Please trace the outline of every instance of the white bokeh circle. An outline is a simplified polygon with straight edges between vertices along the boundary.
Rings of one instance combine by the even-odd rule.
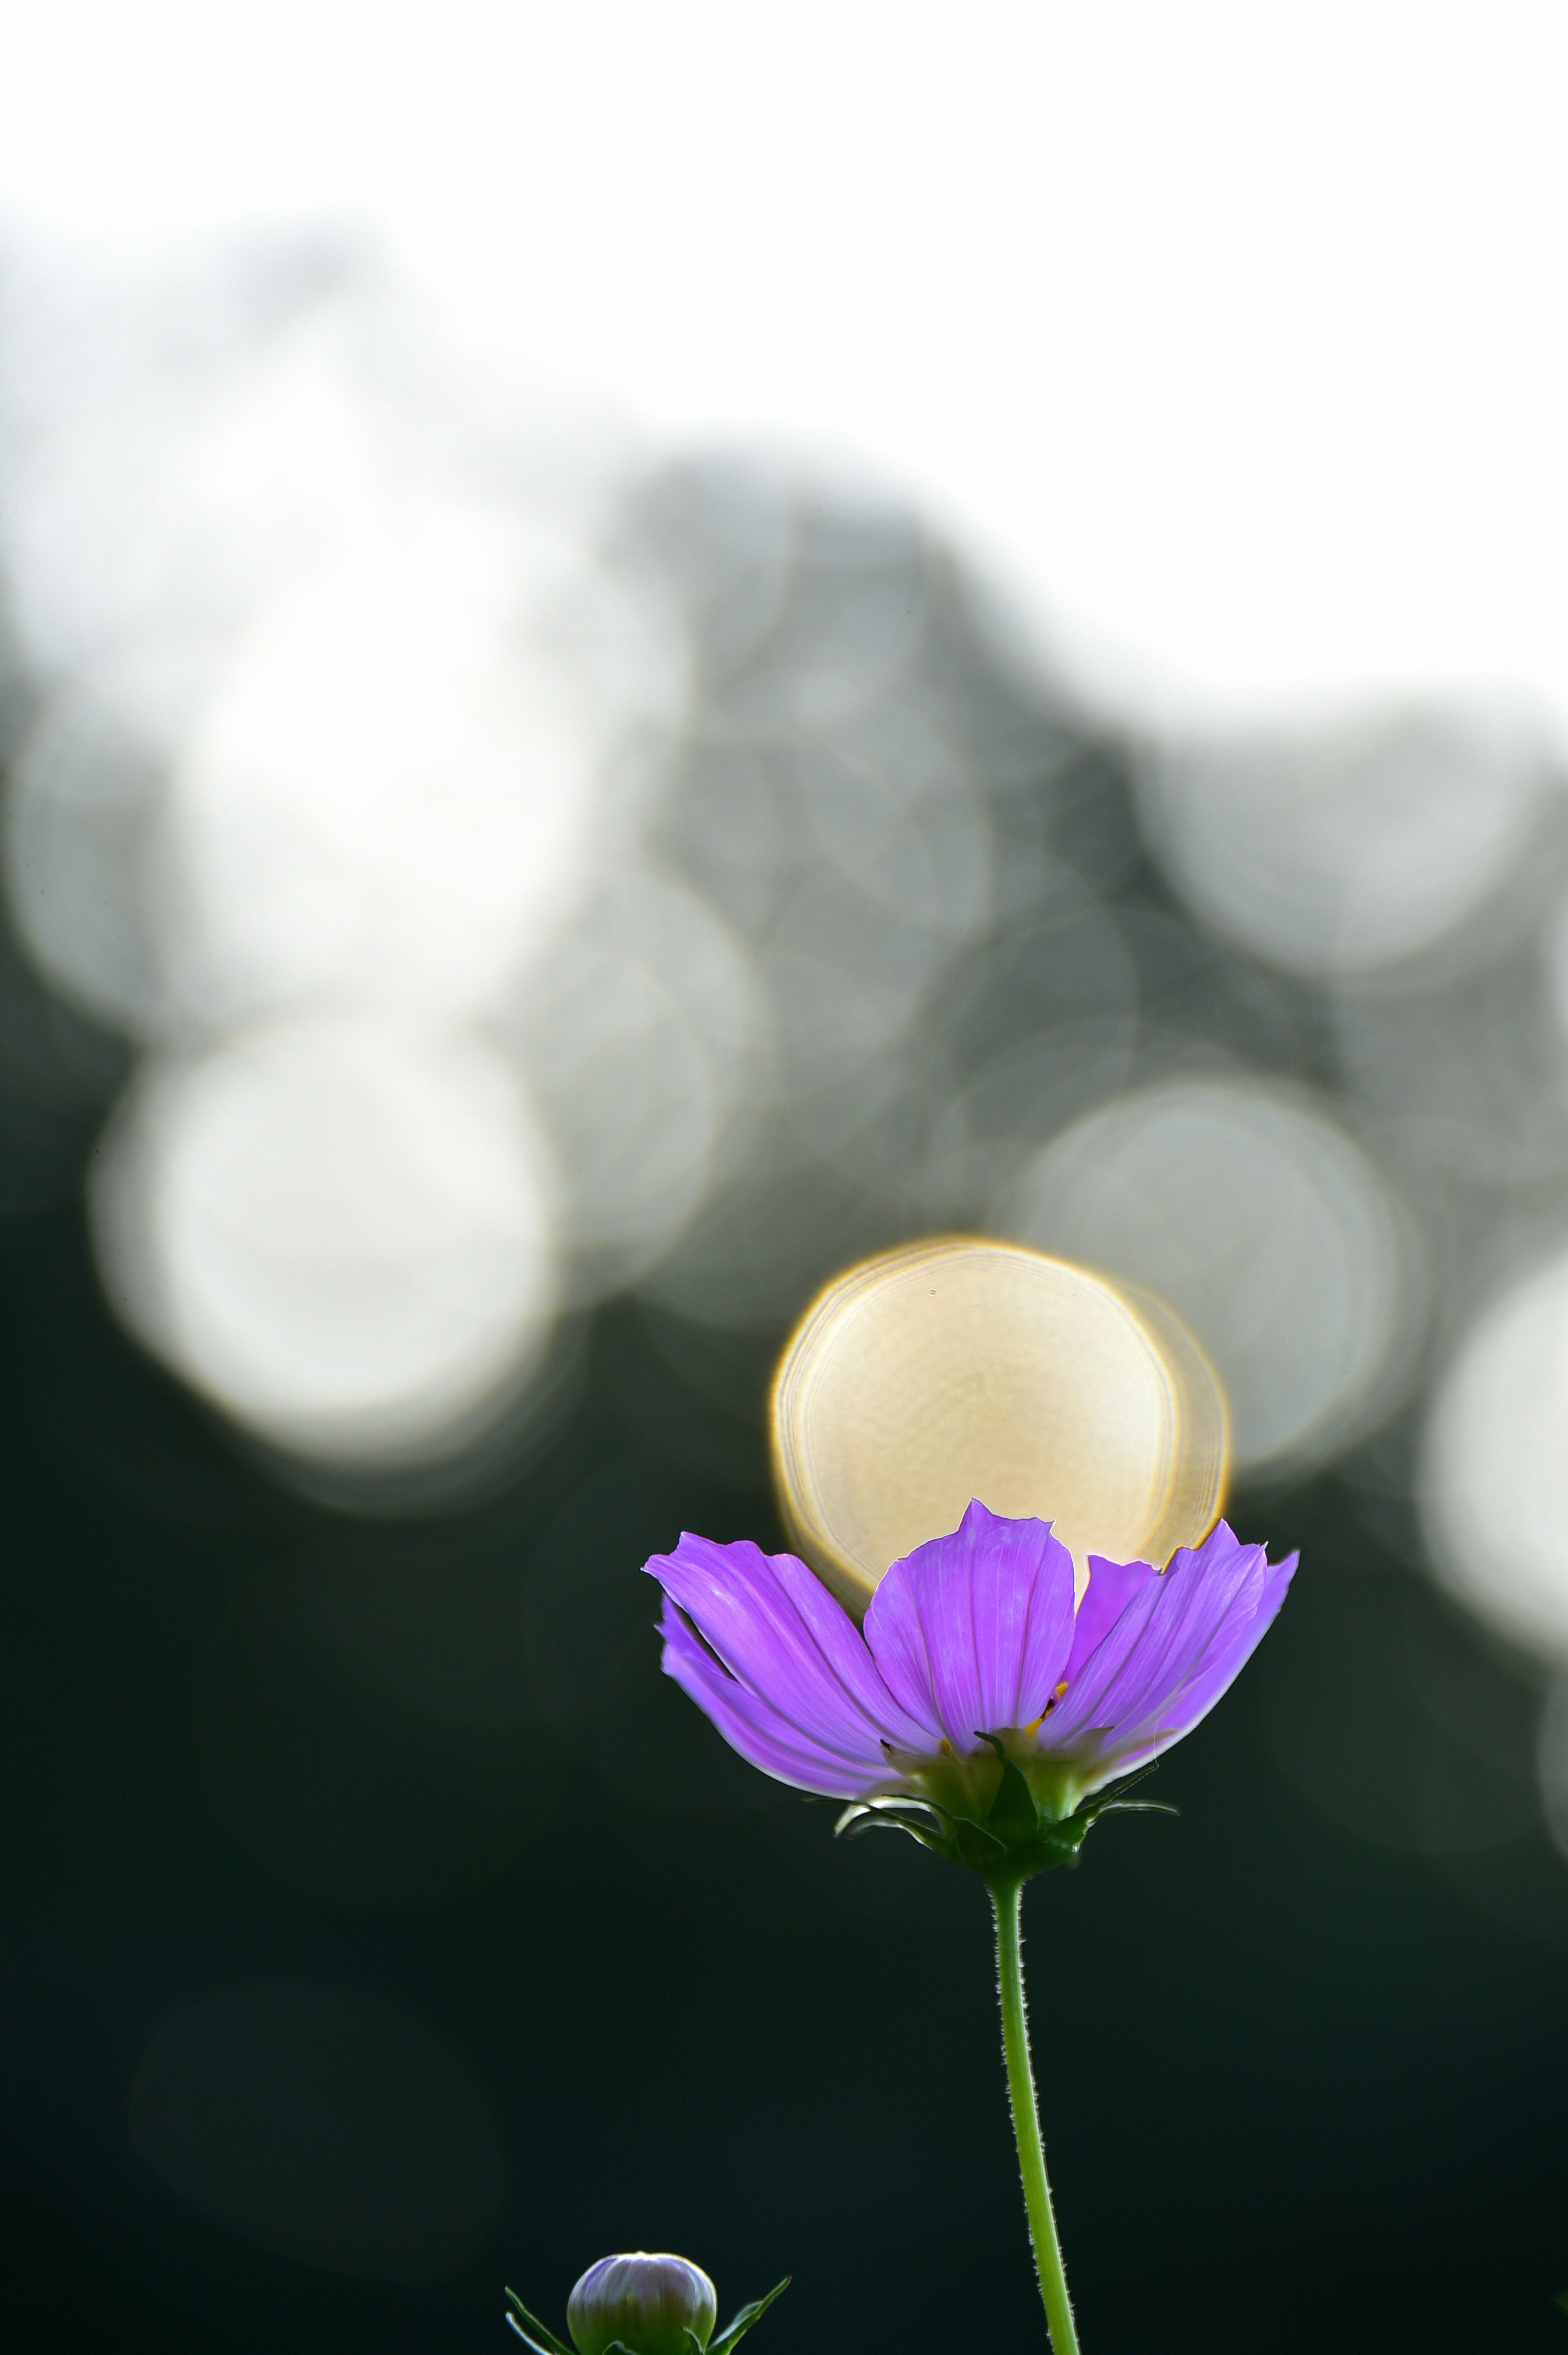
[[[325,999],[442,1018],[485,1004],[553,931],[581,889],[593,819],[606,715],[591,714],[559,654],[544,660],[528,643],[529,549],[525,536],[453,504],[434,504],[361,535],[269,606],[229,660],[174,771],[167,819],[179,894],[168,932],[180,970],[174,994],[193,1018],[224,1025]]]
[[[1435,1392],[1426,1429],[1421,1482],[1423,1518],[1435,1565],[1450,1592],[1499,1633],[1548,1657],[1568,1661],[1568,1253],[1533,1269],[1494,1301],[1471,1327]]]
[[[1540,744],[1518,720],[1460,708],[1381,715],[1329,729],[1320,721],[1288,734],[1173,745],[1145,761],[1142,782],[1145,814],[1165,862],[1193,907],[1230,938],[1270,962],[1317,979],[1372,972],[1419,952],[1463,922],[1514,868],[1541,794],[1544,769]]]
[[[327,1016],[241,1035],[204,1058],[151,1061],[123,1107],[93,1176],[92,1211],[98,1253],[110,1291],[139,1335],[183,1377],[261,1434],[303,1455],[368,1463],[459,1446],[487,1409],[507,1398],[543,1348],[555,1307],[553,1183],[549,1157],[513,1071],[499,1054],[460,1034],[419,1033]]]
[[[1164,1083],[1115,1100],[1079,1120],[1036,1156],[999,1208],[1002,1231],[1153,1290],[1184,1319],[1211,1357],[1230,1395],[1237,1466],[1329,1452],[1388,1403],[1387,1378],[1411,1311],[1408,1250],[1397,1209],[1380,1176],[1356,1145],[1303,1095],[1207,1079]]]

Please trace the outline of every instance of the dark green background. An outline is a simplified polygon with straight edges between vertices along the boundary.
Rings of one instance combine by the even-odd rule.
[[[5,1231],[4,1600],[5,2303],[11,2343],[43,2349],[430,2350],[500,2346],[503,2278],[558,2323],[574,2275],[613,2248],[675,2246],[716,2275],[723,2312],[791,2269],[795,2284],[764,2328],[777,2350],[1040,2343],[1001,2083],[983,1891],[901,1840],[836,1849],[830,1813],[744,1774],[656,1668],[653,1593],[637,1564],[686,1524],[720,1538],[773,1534],[761,1440],[764,1348],[731,1356],[704,1394],[624,1305],[581,1335],[571,1420],[491,1498],[448,1516],[380,1524],[293,1497],[118,1337],[96,1298],[76,1212],[16,1215]],[[1093,1835],[1079,1870],[1035,1884],[1026,1906],[1037,2057],[1070,2271],[1089,2350],[1547,2349],[1568,2328],[1549,2300],[1568,2273],[1562,2121],[1568,2091],[1568,1906],[1539,1830],[1446,1862],[1420,1852],[1435,1792],[1472,1786],[1464,1710],[1527,1722],[1529,1692],[1452,1625],[1401,1555],[1400,1510],[1332,1479],[1236,1505],[1243,1532],[1306,1551],[1284,1619],[1234,1692],[1159,1773],[1181,1817],[1115,1819]],[[262,1981],[343,1988],[389,2000],[445,2034],[491,2106],[505,2154],[504,2205],[453,2279],[381,2286],[271,2254],[200,2214],[132,2153],[128,2089],[160,2023],[212,1993]],[[507,1630],[566,1704],[491,1730],[445,1726],[274,1607],[308,1577],[377,1582],[413,1628],[472,1621],[468,1670],[511,1676]],[[296,1854],[368,1858],[357,1902],[304,1890],[278,1868]],[[212,1755],[245,1712],[260,1712],[267,1806]],[[369,1902],[405,1870],[475,1884],[425,1902]],[[1411,1662],[1438,1657],[1460,1713],[1456,1735]],[[1380,1838],[1343,1827],[1365,1778],[1379,1785]]]

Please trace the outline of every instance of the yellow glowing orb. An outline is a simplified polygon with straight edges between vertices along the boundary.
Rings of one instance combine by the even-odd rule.
[[[771,1400],[774,1482],[790,1543],[858,1615],[889,1565],[923,1540],[954,1529],[972,1497],[1000,1515],[1051,1518],[1082,1569],[1088,1552],[1163,1563],[1179,1545],[1197,1543],[1221,1509],[1229,1458],[1227,1406],[1217,1376],[1175,1315],[1147,1294],[1019,1244],[951,1234],[886,1251],[843,1272],[812,1301],[784,1348]]]

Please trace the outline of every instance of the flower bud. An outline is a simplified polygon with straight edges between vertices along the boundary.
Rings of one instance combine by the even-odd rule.
[[[580,2355],[599,2355],[618,2341],[635,2355],[690,2355],[688,2333],[705,2350],[718,2319],[715,2286],[700,2268],[677,2255],[637,2252],[603,2258],[580,2277],[568,2302],[568,2328]]]

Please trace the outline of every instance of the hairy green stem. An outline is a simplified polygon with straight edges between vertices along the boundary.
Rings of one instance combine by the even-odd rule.
[[[1054,2355],[1079,2355],[1079,2348],[1051,2201],[1029,2051],[1021,1951],[1021,1881],[1000,1875],[987,1881],[996,1919],[998,1987],[1002,2019],[1004,2055],[1023,2191],[1048,2329]]]

